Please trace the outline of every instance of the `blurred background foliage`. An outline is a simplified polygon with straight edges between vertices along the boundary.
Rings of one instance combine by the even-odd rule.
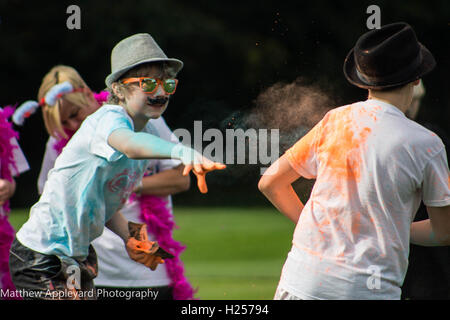
[[[94,92],[104,89],[104,78],[110,73],[110,51],[117,42],[135,33],[149,32],[169,56],[184,60],[185,66],[179,75],[180,85],[164,116],[170,127],[192,129],[194,120],[203,120],[203,129],[227,127],[231,115],[238,117],[250,112],[257,112],[255,101],[260,94],[278,82],[289,83],[300,77],[308,84],[317,86],[326,92],[333,102],[330,108],[366,98],[366,92],[350,85],[345,79],[342,70],[343,61],[359,36],[366,31],[367,7],[374,3],[381,8],[381,24],[405,21],[413,26],[419,39],[434,54],[438,64],[434,72],[425,78],[426,94],[418,120],[436,123],[448,133],[450,120],[448,71],[449,67],[449,33],[450,2],[446,0],[378,1],[252,1],[180,1],[173,0],[157,1],[138,0],[118,1],[42,1],[0,0],[0,32],[2,43],[0,58],[2,69],[1,106],[13,104],[36,98],[42,77],[55,64],[65,64],[75,67]],[[232,165],[226,171],[208,176],[210,193],[206,196],[200,194],[193,184],[191,191],[175,196],[176,203],[189,204],[265,205],[269,203],[256,190],[260,167]],[[14,207],[29,207],[38,199],[36,183],[47,137],[40,113],[27,120],[25,127],[17,127],[21,138],[20,142],[32,169],[18,178],[18,189],[12,201]],[[81,30],[67,30],[67,6],[77,4],[81,10]],[[301,197],[307,199],[312,182],[299,182],[295,185]],[[274,103],[273,108],[276,113],[284,111]]]

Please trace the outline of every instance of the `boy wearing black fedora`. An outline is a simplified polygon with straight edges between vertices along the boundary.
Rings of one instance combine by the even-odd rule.
[[[177,81],[173,76],[180,70],[183,64],[180,60],[168,58],[149,34],[138,34],[120,41],[112,51],[111,59],[112,71],[105,81],[108,87],[112,89],[114,104],[106,104],[86,118],[60,154],[49,174],[39,201],[31,209],[29,220],[18,231],[10,251],[10,269],[13,282],[24,298],[51,299],[96,299],[93,280],[97,274],[97,258],[91,242],[101,235],[105,226],[120,237],[130,258],[154,270],[166,259],[174,256],[161,249],[156,241],[150,241],[145,225],[127,221],[120,211],[133,191],[141,181],[150,159],[178,159],[185,165],[183,175],[187,175],[191,170],[197,175],[200,191],[206,192],[205,173],[218,169],[224,169],[225,165],[213,162],[189,147],[161,139],[149,120],[160,117],[167,107],[170,95],[175,93]]]
[[[450,198],[449,171],[444,144],[437,135],[407,118],[404,113],[410,106],[414,87],[422,76],[430,72],[435,65],[434,57],[417,39],[413,30],[407,23],[394,23],[363,34],[348,55],[344,64],[344,74],[351,83],[370,92],[367,100],[333,109],[310,131],[269,168],[259,182],[259,188],[276,207],[296,224],[292,246],[283,268],[275,299],[400,299],[402,283],[407,269],[409,243],[433,246],[450,244]],[[308,201],[304,206],[290,185],[301,177],[316,180]],[[412,223],[421,200],[427,207],[430,219]]]

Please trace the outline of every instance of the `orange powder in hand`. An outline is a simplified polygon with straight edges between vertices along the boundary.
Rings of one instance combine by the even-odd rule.
[[[152,250],[155,244],[155,242],[149,241],[144,241],[136,240],[135,238],[131,238],[127,241],[129,242],[129,247],[132,249],[143,252],[148,253],[152,253]]]

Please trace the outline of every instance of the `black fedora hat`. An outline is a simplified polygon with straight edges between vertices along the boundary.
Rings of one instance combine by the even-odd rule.
[[[397,87],[414,81],[420,78],[429,72],[435,67],[436,63],[434,58],[430,51],[426,48],[418,41],[414,31],[408,23],[400,22],[386,25],[378,29],[372,30],[362,35],[358,40],[355,46],[348,54],[344,63],[344,73],[348,81],[357,87],[368,89],[381,89]]]

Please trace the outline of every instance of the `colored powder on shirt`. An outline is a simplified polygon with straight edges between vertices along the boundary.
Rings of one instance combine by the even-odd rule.
[[[361,175],[361,170],[360,166],[362,160],[361,155],[367,147],[366,143],[367,139],[371,132],[370,128],[366,126],[359,128],[360,124],[356,122],[353,116],[351,108],[345,108],[342,112],[333,114],[325,118],[323,124],[323,131],[321,138],[318,142],[319,159],[323,164],[329,174],[338,180],[349,180],[360,181]],[[359,113],[365,113],[366,117],[373,119],[374,122],[376,118],[372,113],[368,113],[360,108]]]

